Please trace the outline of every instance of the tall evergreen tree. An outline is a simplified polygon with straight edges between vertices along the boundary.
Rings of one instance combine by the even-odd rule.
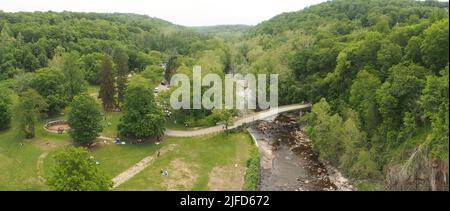
[[[10,40],[11,40],[11,32],[7,24],[5,24],[0,32],[0,42],[6,42]]]
[[[166,69],[164,73],[164,76],[165,80],[170,81],[170,80],[172,76],[180,65],[178,59],[176,55],[176,53],[172,53],[175,55],[170,57],[167,63]]]
[[[129,72],[128,63],[128,56],[124,50],[119,49],[116,53],[115,58],[116,67],[117,71],[117,85],[118,103],[119,103],[123,102],[124,94],[126,89],[127,83],[127,77]]]
[[[106,111],[112,111],[115,107],[116,103],[115,102],[115,95],[116,93],[114,85],[114,78],[112,70],[113,69],[113,65],[112,58],[108,55],[105,54],[103,58],[102,65],[101,79],[99,80],[101,81],[100,88],[100,96],[102,100],[103,104],[103,109]]]

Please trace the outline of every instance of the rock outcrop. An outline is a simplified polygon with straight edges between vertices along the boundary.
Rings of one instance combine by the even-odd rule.
[[[387,181],[387,187],[389,190],[404,191],[449,191],[449,168],[448,161],[444,161],[437,158],[429,158],[429,149],[425,146],[419,146],[411,155],[409,159],[405,163],[394,165],[389,168],[386,179]]]

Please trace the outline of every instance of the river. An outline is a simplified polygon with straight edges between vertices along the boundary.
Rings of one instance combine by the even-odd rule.
[[[297,123],[298,112],[294,112],[287,114],[281,114],[273,118],[258,121],[249,128],[250,132],[257,141],[261,154],[261,173],[259,189],[262,191],[330,191],[335,190],[348,191],[355,190],[349,182],[342,174],[330,165],[326,165],[318,159],[317,154],[313,152],[310,142],[304,134],[301,126]]]

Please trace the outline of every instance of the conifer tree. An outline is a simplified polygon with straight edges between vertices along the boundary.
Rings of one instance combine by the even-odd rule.
[[[114,79],[112,71],[113,67],[112,58],[108,55],[105,54],[102,61],[102,67],[101,78],[100,93],[99,93],[103,103],[103,109],[106,111],[110,111],[114,109],[116,104],[115,101],[115,94]]]
[[[127,84],[127,79],[129,71],[128,64],[128,56],[124,50],[118,50],[115,57],[115,61],[117,70],[117,85],[118,103],[122,103]]]
[[[11,40],[11,34],[12,34],[7,24],[5,24],[2,29],[1,31],[0,29],[0,42],[6,42],[10,40]]]

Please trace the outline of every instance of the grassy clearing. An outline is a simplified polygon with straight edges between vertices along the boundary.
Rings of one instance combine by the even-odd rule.
[[[41,121],[36,125],[36,138],[28,140],[23,139],[18,132],[16,124],[13,120],[13,127],[5,131],[0,131],[0,190],[48,190],[49,188],[45,183],[45,177],[48,175],[54,164],[52,156],[56,151],[65,147],[72,146],[69,134],[55,134],[49,133],[43,129],[44,124],[49,120],[60,119],[65,119],[65,115],[57,115]],[[102,146],[102,147],[92,152],[94,157],[101,163],[99,167],[112,177],[131,166],[143,158],[154,153],[157,147],[152,144],[136,146],[130,145],[117,146],[112,144]],[[116,130],[121,114],[117,113],[105,113],[103,123],[104,129],[102,136],[115,137],[117,133]],[[88,89],[90,93],[97,93],[99,88],[91,85]],[[17,97],[13,96],[14,102],[17,102]],[[63,114],[67,114],[66,110]]]
[[[92,152],[95,159],[100,162],[100,168],[105,172],[112,178],[116,176],[130,167],[137,163],[144,158],[155,153],[160,147],[154,144],[134,145],[120,145],[110,144]]]
[[[168,152],[155,160],[153,164],[116,189],[120,190],[209,190],[208,183],[210,179],[210,173],[214,167],[228,167],[232,166],[245,167],[252,147],[251,139],[244,133],[236,133],[234,134],[218,134],[204,137],[188,138],[167,138],[164,142],[162,147],[173,144],[177,145],[175,150]],[[160,169],[166,169],[170,172],[168,177],[163,177],[160,173]],[[236,168],[245,171],[245,168]],[[229,171],[225,173],[234,173]]]
[[[117,136],[117,125],[119,124],[122,114],[120,113],[116,113],[112,112],[108,113],[103,112],[103,122],[102,120],[103,131],[100,135],[113,138]],[[99,105],[100,107],[101,105],[101,100],[97,98],[100,88],[99,86],[94,86],[90,85],[87,89],[87,94],[88,92],[90,96],[94,97]]]
[[[118,188],[120,190],[189,190],[227,189],[236,180],[239,185],[241,179],[243,187],[247,159],[253,146],[250,137],[244,133],[220,134],[197,138],[168,138],[160,145],[151,144],[137,145],[127,145],[103,144],[97,149],[91,151],[94,158],[101,163],[99,167],[112,178],[134,165],[147,156],[155,155],[160,148],[173,144],[177,145],[175,150],[168,152],[155,160],[155,162],[133,178]],[[52,134],[44,130],[43,126],[50,119],[65,119],[66,111],[65,114],[42,120],[36,125],[36,138],[25,141],[18,133],[17,127],[14,122],[11,129],[4,131],[0,131],[0,190],[50,190],[44,180],[49,174],[54,165],[53,155],[57,150],[72,146],[69,134]],[[105,113],[103,122],[104,130],[101,135],[113,138],[117,135],[117,126],[121,117],[121,113]],[[219,175],[214,175],[218,181],[212,188],[210,183],[210,174],[214,168],[222,169]],[[161,176],[159,170],[164,168],[170,170],[170,176],[166,178]],[[89,93],[98,92],[98,87],[89,87]],[[186,129],[181,124],[174,128]]]
[[[36,138],[28,140],[23,140],[19,134],[13,129],[6,131],[0,133],[0,190],[45,190],[47,187],[42,179],[44,166],[38,164],[39,157],[45,153],[49,153],[57,149],[70,144],[68,134],[60,135],[53,134],[46,132],[43,128],[43,121],[37,126],[36,133]],[[44,156],[41,160],[45,159]]]
[[[49,188],[45,183],[44,178],[48,176],[53,166],[54,162],[52,156],[56,151],[65,147],[72,146],[69,135],[65,134],[61,135],[48,133],[43,128],[43,122],[38,125],[36,133],[36,138],[28,140],[24,140],[13,130],[5,131],[0,133],[0,190],[48,190]],[[145,157],[154,153],[159,148],[155,144],[135,145],[121,145],[107,144],[98,149],[92,151],[93,156],[100,162],[100,168],[112,177],[127,169]]]
[[[113,138],[117,136],[117,127],[120,122],[120,118],[122,117],[122,113],[116,113],[110,112],[112,113],[103,113],[103,122],[102,120],[103,132],[100,134],[104,136]]]
[[[160,147],[176,144],[176,149],[156,159],[152,165],[118,188],[120,190],[209,190],[208,183],[210,179],[210,173],[214,167],[226,167],[227,171],[223,175],[223,185],[227,187],[227,178],[236,171],[244,171],[252,145],[249,137],[244,133],[237,133],[229,135],[219,134],[198,138],[167,138],[164,143],[158,146],[154,144],[136,145],[123,145],[107,144],[97,149],[92,151],[94,158],[100,162],[99,167],[107,173],[110,177],[114,177],[132,166],[147,156],[155,155]],[[54,134],[46,132],[42,127],[46,121],[42,121],[37,125],[36,138],[29,140],[24,140],[12,129],[0,133],[0,190],[50,190],[43,179],[48,176],[54,164],[52,155],[58,150],[72,145],[68,134]],[[163,178],[159,173],[161,168],[166,168],[176,175],[176,169],[185,170],[176,177]],[[103,135],[115,135],[115,129],[104,131]],[[110,117],[117,119],[119,115]],[[239,168],[233,169],[236,164]]]

